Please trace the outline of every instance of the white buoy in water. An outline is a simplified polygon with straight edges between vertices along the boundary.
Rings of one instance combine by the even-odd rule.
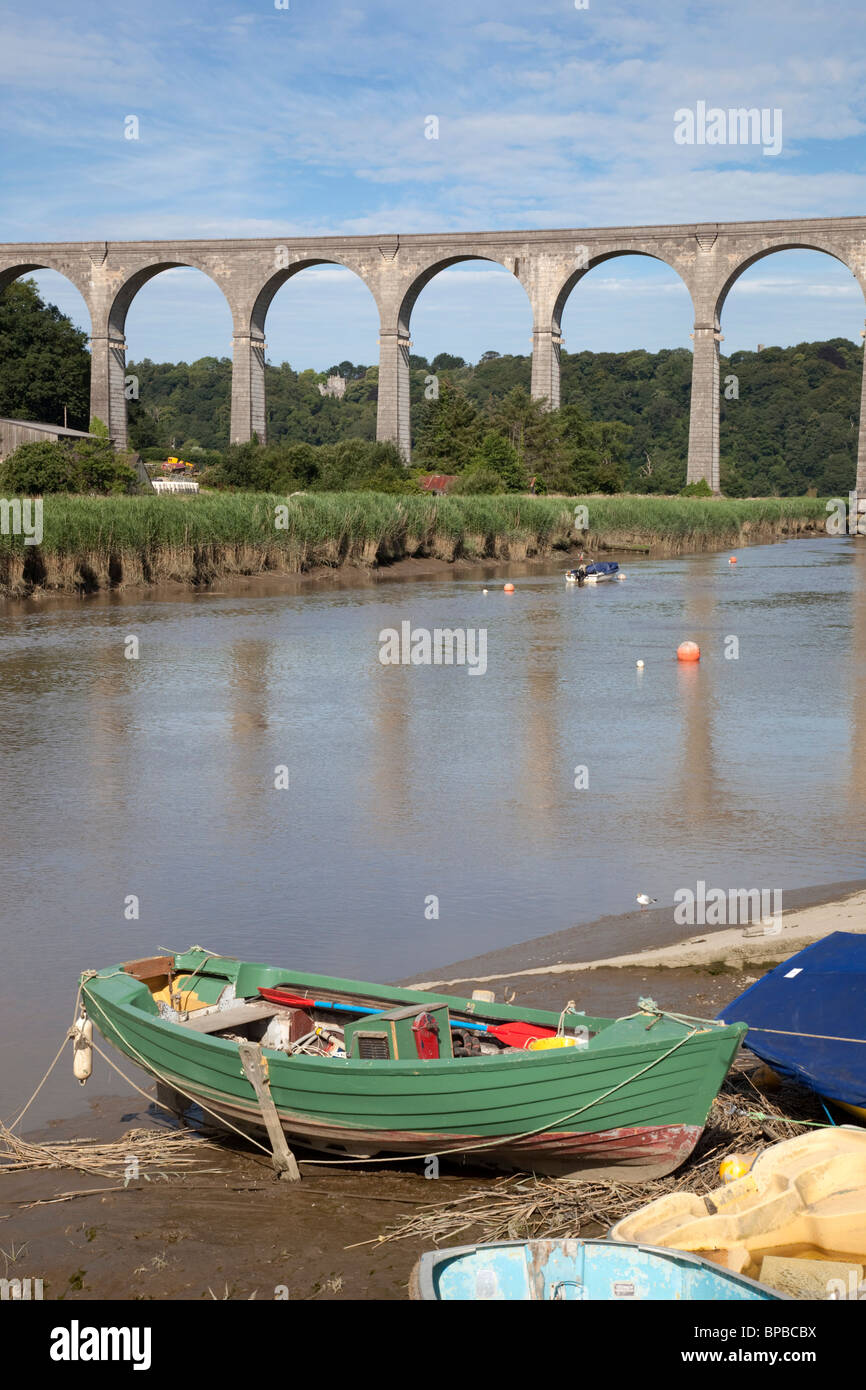
[[[484,595],[488,594],[488,589],[486,588],[485,587],[482,591]]]
[[[93,1026],[91,1021],[83,1012],[76,1021],[73,1030],[73,1074],[82,1086],[92,1074],[92,1048]]]
[[[637,659],[636,665],[638,669],[643,669],[644,667],[644,661],[639,659],[638,661]]]

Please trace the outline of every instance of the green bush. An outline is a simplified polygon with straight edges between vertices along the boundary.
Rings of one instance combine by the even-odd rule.
[[[33,442],[20,445],[0,466],[0,487],[7,492],[27,496],[61,493],[86,493],[115,494],[131,491],[137,484],[137,476],[125,457],[116,453],[107,437],[59,442]]]
[[[464,478],[469,474],[487,473],[498,476],[504,486],[500,489],[514,492],[525,491],[528,487],[528,478],[515,447],[510,441],[497,432],[487,431],[480,446],[471,459]],[[464,491],[472,490],[468,486]]]
[[[712,490],[706,480],[703,478],[696,482],[688,483],[680,490],[679,495],[685,497],[713,497]]]
[[[202,485],[211,488],[280,493],[298,491],[342,491],[369,490],[385,493],[418,491],[416,479],[405,468],[399,451],[393,443],[349,438],[337,443],[316,447],[310,444],[284,442],[262,445],[256,440],[231,446],[225,453],[221,462],[207,468],[202,475]]]
[[[467,469],[456,478],[450,489],[450,495],[487,495],[500,494],[506,492],[506,486],[499,473],[490,468],[480,466]]]
[[[81,473],[72,450],[69,446],[46,441],[22,444],[0,464],[0,485],[4,491],[24,496],[81,491]]]

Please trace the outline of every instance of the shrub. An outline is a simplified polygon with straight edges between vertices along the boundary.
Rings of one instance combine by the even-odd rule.
[[[490,468],[479,466],[469,468],[457,477],[450,490],[450,495],[487,495],[503,493],[507,490],[505,484],[499,473]]]
[[[528,486],[526,471],[521,464],[516,448],[510,441],[497,432],[489,431],[485,435],[481,444],[469,463],[467,473],[483,472],[496,474],[504,486],[505,490],[517,492],[526,490]]]
[[[4,491],[25,496],[82,491],[82,477],[75,455],[69,445],[46,441],[23,443],[8,456],[0,468],[0,484]]]
[[[129,491],[137,485],[137,477],[125,455],[117,454],[106,437],[59,442],[33,442],[20,445],[0,466],[0,483],[4,490],[22,495],[40,495],[56,493],[120,493]]]
[[[686,484],[680,491],[679,495],[686,497],[713,497],[713,492],[705,478],[698,481]]]

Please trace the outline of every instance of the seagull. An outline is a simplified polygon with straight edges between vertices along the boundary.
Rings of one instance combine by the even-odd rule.
[[[643,909],[658,901],[658,899],[649,897],[646,893],[641,893],[636,896],[636,901]]]

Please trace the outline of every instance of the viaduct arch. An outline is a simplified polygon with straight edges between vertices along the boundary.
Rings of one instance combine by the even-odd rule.
[[[519,280],[528,297],[533,315],[532,395],[558,406],[562,313],[568,297],[587,271],[604,260],[628,254],[648,255],[671,266],[688,287],[694,311],[688,481],[706,480],[715,492],[719,487],[719,354],[721,313],[727,293],[745,269],[765,256],[786,249],[822,250],[848,267],[866,296],[866,217],[526,231],[238,240],[0,244],[0,287],[31,270],[49,268],[66,276],[81,291],[90,312],[92,328],[91,412],[105,421],[118,448],[126,444],[124,317],[136,293],[149,278],[174,265],[202,270],[221,288],[233,318],[232,442],[267,437],[264,388],[265,317],[272,298],[284,280],[310,266],[329,262],[344,266],[360,276],[374,297],[380,318],[377,438],[395,441],[408,462],[410,442],[409,397],[409,330],[412,308],[425,285],[442,269],[465,260],[497,261]],[[866,496],[866,380],[864,376],[858,443],[857,490]]]

